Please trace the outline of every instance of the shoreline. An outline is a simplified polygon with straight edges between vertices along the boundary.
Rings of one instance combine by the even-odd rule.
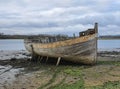
[[[31,56],[29,52],[25,50],[0,50],[0,60],[9,60],[14,58],[17,59],[21,59],[30,58],[30,56]]]
[[[3,89],[41,89],[38,87],[44,87],[47,89],[48,89],[52,86],[54,86],[64,80],[65,84],[67,82],[73,81],[70,84],[73,82],[74,85],[74,82],[79,81],[79,78],[75,77],[69,76],[69,72],[67,75],[63,72],[69,70],[70,71],[70,69],[75,70],[81,69],[82,68],[84,76],[83,75],[84,82],[84,86],[87,87],[91,85],[95,86],[104,84],[105,82],[112,81],[120,81],[120,77],[116,75],[116,74],[118,74],[119,76],[120,70],[119,72],[120,64],[120,51],[116,50],[108,51],[103,51],[103,50],[98,52],[98,61],[96,65],[92,66],[83,65],[79,64],[69,63],[62,63],[57,67],[56,68],[55,64],[50,62],[46,63],[39,63],[41,62],[35,63],[28,60],[32,57],[31,56],[28,51],[23,50],[19,50],[17,51],[0,51],[0,88]],[[93,73],[99,77],[98,75],[102,73],[103,74],[107,76],[108,76],[108,79],[100,79],[98,78],[96,79]],[[117,76],[112,76],[104,74],[104,71],[102,70],[109,71],[107,70],[111,71],[109,72]],[[56,77],[53,84],[48,82],[54,79],[54,72],[56,76]],[[111,68],[116,68],[115,72],[114,70],[108,70]],[[91,74],[92,77],[88,77],[90,76],[87,74]],[[57,71],[62,71],[59,73],[57,73]],[[48,85],[45,84],[49,83],[48,84]],[[66,78],[64,77],[67,76]],[[47,86],[42,86],[45,85]],[[69,69],[67,70],[65,69]],[[76,77],[76,74],[75,75]],[[95,82],[97,83],[94,83]]]

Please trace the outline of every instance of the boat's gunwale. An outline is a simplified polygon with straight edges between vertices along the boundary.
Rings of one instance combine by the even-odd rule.
[[[67,40],[54,42],[50,43],[38,43],[32,42],[33,47],[42,48],[54,48],[63,46],[67,46],[79,43],[86,42],[86,41],[94,39],[96,34],[91,34],[93,35],[88,35],[76,38]]]

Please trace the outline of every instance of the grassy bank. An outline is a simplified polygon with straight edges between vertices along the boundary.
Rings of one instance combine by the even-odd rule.
[[[120,77],[119,75],[120,71],[119,73],[120,66],[120,62],[105,62],[101,61],[103,62],[98,62],[98,64],[94,66],[81,66],[77,65],[77,66],[72,65],[64,66],[60,65],[62,66],[54,67],[52,70],[48,71],[47,72],[47,73],[52,75],[52,78],[47,82],[49,83],[44,84],[37,89],[120,89]],[[115,73],[117,70],[118,74]],[[60,78],[61,76],[61,80]]]

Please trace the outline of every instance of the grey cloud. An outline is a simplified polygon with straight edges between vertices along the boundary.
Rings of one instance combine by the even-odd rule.
[[[120,29],[120,22],[119,18],[120,14],[119,8],[120,9],[119,4],[120,6],[120,1],[108,0],[89,0],[91,1],[85,0],[67,0],[61,1],[55,0],[49,1],[51,0],[33,0],[35,1],[27,0],[19,0],[21,1],[14,0],[8,1],[10,0],[6,0],[6,2],[2,0],[1,2],[0,0],[0,32],[8,33],[9,31],[12,35],[12,33],[19,33],[24,34],[24,32],[28,33],[49,33],[51,30],[53,34],[54,33],[62,33],[67,32],[65,33],[70,34],[74,32],[76,33],[80,31],[82,30],[80,29],[86,29],[90,24],[90,27],[93,26],[93,23],[98,21],[100,29],[100,34],[103,34],[102,31],[101,30],[105,29],[105,28],[109,30],[104,30],[105,32],[104,34],[109,34],[112,33],[112,29],[114,29],[117,33],[113,33],[115,34],[119,33],[120,31],[117,29]]]

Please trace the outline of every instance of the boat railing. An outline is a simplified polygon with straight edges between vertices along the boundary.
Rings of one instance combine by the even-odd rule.
[[[36,43],[50,43],[54,42],[67,40],[73,38],[71,37],[61,35],[57,35],[55,36],[44,36],[40,37],[42,36],[36,37],[30,37],[26,39],[26,42],[29,43],[33,42]]]
[[[50,36],[44,35],[45,36],[41,35],[43,36],[33,37],[29,37],[27,40],[28,43],[34,42],[35,43],[50,43],[60,41],[64,41],[65,40],[77,38],[76,36],[75,38],[75,33],[73,37],[70,37],[66,35],[65,36],[63,35]],[[88,35],[95,34],[95,29],[88,29],[88,30],[80,32],[79,33],[79,37],[85,36]]]

